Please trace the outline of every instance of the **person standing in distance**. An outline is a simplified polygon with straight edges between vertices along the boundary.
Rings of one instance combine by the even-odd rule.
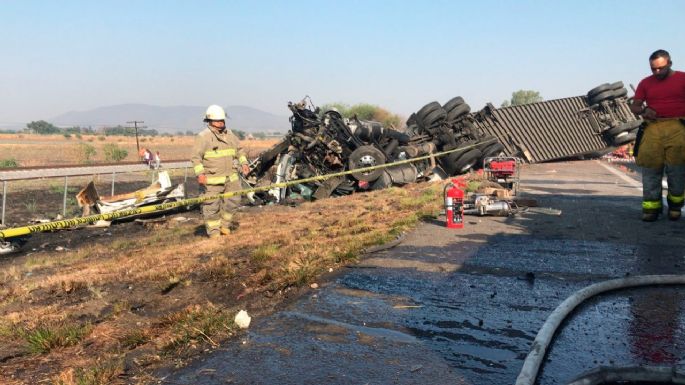
[[[246,176],[249,172],[247,158],[240,145],[238,137],[227,128],[225,123],[226,115],[224,109],[217,105],[212,105],[207,108],[204,120],[208,126],[196,136],[191,158],[195,174],[202,190],[202,196],[211,196],[241,189],[237,168]],[[230,234],[230,227],[234,212],[240,204],[240,196],[235,196],[228,198],[223,198],[202,202],[202,213],[208,238],[213,238]]]
[[[669,220],[680,220],[685,194],[685,72],[673,71],[670,53],[660,49],[651,54],[649,59],[652,75],[640,80],[631,105],[631,111],[645,120],[644,132],[637,146],[639,149],[636,162],[642,169],[643,188],[642,221],[655,222],[662,212],[662,177],[665,172],[667,178],[668,190],[667,199]]]

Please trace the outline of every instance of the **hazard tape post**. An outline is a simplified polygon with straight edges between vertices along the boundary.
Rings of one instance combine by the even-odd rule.
[[[104,214],[100,214],[40,224],[0,230],[0,240],[42,232],[70,228],[93,223],[99,220],[109,221],[132,216],[157,212],[179,207],[198,204],[206,201],[243,195],[255,192],[267,191],[276,188],[282,188],[298,184],[325,180],[330,178],[348,175],[355,173],[371,171],[415,162],[433,158],[438,158],[451,153],[476,147],[476,144],[415,158],[385,164],[306,178],[279,183],[275,183],[268,186],[258,187],[234,191],[216,195],[194,198],[124,210]],[[481,142],[477,145],[482,145],[497,140],[493,138],[487,141]]]

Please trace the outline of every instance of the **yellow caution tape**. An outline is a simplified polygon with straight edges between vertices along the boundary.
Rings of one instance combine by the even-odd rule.
[[[267,191],[276,188],[282,188],[298,184],[325,180],[330,178],[360,173],[411,163],[428,159],[441,157],[454,152],[463,151],[478,146],[474,144],[438,153],[376,166],[372,166],[334,173],[289,181],[280,183],[275,183],[265,186],[227,192],[222,194],[186,199],[177,201],[122,210],[110,213],[93,215],[64,220],[0,230],[0,240],[15,237],[41,232],[58,230],[93,223],[99,220],[111,221],[115,219],[167,210],[174,208],[198,204],[206,201],[243,195],[255,192]],[[477,144],[481,145],[497,140],[493,138],[486,141]]]

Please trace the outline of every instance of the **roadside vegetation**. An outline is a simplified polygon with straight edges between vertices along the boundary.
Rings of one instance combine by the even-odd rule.
[[[404,127],[404,120],[399,115],[394,114],[383,108],[378,106],[366,103],[361,103],[353,105],[349,105],[342,103],[332,103],[321,106],[320,109],[321,113],[332,109],[338,111],[343,117],[348,118],[356,117],[362,120],[370,120],[382,123],[384,127],[398,129]]]
[[[521,105],[540,102],[544,100],[538,91],[530,90],[522,90],[524,89],[513,92],[511,99],[505,100],[501,105],[501,107],[505,107]]]
[[[185,221],[170,220],[143,226],[132,223],[114,225],[121,236],[114,237],[102,236],[102,230],[82,229],[70,233],[76,239],[91,237],[86,243],[56,251],[53,243],[59,234],[46,234],[46,241],[53,240],[51,245],[28,254],[0,260],[0,360],[3,364],[0,383],[48,383],[61,385],[125,383],[156,384],[155,372],[161,368],[184,365],[190,358],[226,343],[237,343],[234,337],[244,334],[232,322],[239,309],[247,309],[255,318],[264,315],[285,298],[309,287],[322,275],[358,261],[367,248],[391,241],[415,226],[423,219],[437,217],[442,207],[442,183],[424,183],[302,204],[298,207],[276,206],[247,210],[239,215],[240,226],[231,235],[216,242],[200,236],[202,225],[195,211],[194,219]]]

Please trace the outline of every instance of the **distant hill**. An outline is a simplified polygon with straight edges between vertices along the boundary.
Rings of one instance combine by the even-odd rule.
[[[161,133],[172,133],[191,131],[197,132],[205,126],[202,121],[206,107],[198,106],[171,106],[167,107],[141,104],[123,104],[119,105],[107,106],[85,111],[72,111],[55,117],[47,121],[60,127],[77,126],[91,127],[95,129],[104,126],[128,125],[125,122],[135,120],[144,121],[144,125],[149,129],[155,129]],[[280,116],[245,106],[229,106],[225,108],[229,117],[227,123],[229,127],[247,132],[287,132],[290,127],[287,116]]]

